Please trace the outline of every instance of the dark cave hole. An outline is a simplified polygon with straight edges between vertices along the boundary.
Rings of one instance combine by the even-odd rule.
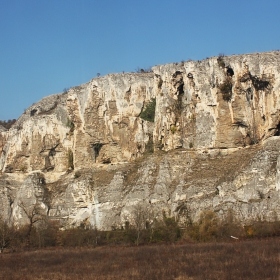
[[[55,149],[56,147],[52,148],[51,148],[49,152],[49,156],[50,156],[54,157],[56,154],[56,150]]]
[[[227,75],[231,77],[234,75],[234,72],[232,68],[228,67],[227,70]]]
[[[280,122],[279,122],[276,128],[276,132],[275,132],[274,136],[280,136]]]
[[[34,116],[37,111],[37,109],[33,109],[32,111],[31,109],[30,116]]]
[[[182,72],[181,71],[177,71],[171,76],[174,78],[178,77],[177,76],[182,74]]]
[[[94,160],[96,163],[96,158],[97,158],[101,149],[103,145],[104,144],[98,143],[94,144],[92,146],[94,153]]]
[[[193,74],[192,73],[188,73],[187,76],[188,78],[193,79]]]
[[[184,93],[184,83],[183,83],[178,87],[178,91],[179,95],[185,94]]]

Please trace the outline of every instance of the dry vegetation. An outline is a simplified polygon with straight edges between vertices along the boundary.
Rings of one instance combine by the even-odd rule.
[[[173,245],[126,247],[113,247],[107,246],[92,248],[80,248],[43,250],[1,254],[0,273],[0,279],[70,279],[150,279],[225,279],[229,280],[238,279],[253,279],[257,280],[272,279],[279,279],[280,271],[280,239],[276,237],[267,239],[225,243],[206,243],[194,244],[190,243]]]
[[[6,128],[6,129],[10,129],[12,126],[16,121],[16,119],[11,119],[13,120],[4,121],[0,120],[0,125]]]
[[[174,217],[167,217],[163,212],[163,219],[153,225],[147,223],[147,217],[152,213],[147,213],[140,208],[135,217],[135,225],[126,224],[124,228],[117,229],[110,231],[99,231],[82,225],[78,228],[61,231],[57,223],[52,222],[36,227],[31,227],[31,233],[28,226],[19,229],[9,228],[3,220],[0,228],[1,242],[3,252],[0,256],[0,279],[193,279],[256,279],[280,279],[280,221],[264,222],[258,221],[249,226],[243,226],[236,221],[230,211],[225,221],[221,221],[214,212],[208,211],[202,213],[200,219],[196,224],[186,219],[186,227],[180,228]],[[239,239],[232,239],[231,235],[239,236]]]

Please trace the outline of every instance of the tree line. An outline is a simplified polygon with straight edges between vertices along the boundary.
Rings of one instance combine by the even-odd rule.
[[[163,243],[190,242],[213,242],[247,238],[280,236],[280,222],[276,218],[274,222],[262,221],[253,221],[248,225],[243,225],[235,219],[233,211],[229,210],[226,216],[222,220],[214,211],[203,211],[198,221],[193,222],[186,213],[180,217],[172,217],[162,210],[162,216],[155,215],[152,211],[142,205],[136,205],[131,213],[131,220],[125,222],[124,226],[112,226],[111,231],[102,231],[90,225],[85,221],[77,227],[66,227],[62,230],[62,225],[60,221],[50,219],[37,204],[28,206],[27,207],[22,202],[19,206],[23,211],[27,219],[27,225],[19,227],[11,225],[0,216],[0,252],[6,251],[23,250],[31,248],[39,248],[56,246],[67,247],[76,247],[89,246],[93,247],[111,245],[137,245]]]

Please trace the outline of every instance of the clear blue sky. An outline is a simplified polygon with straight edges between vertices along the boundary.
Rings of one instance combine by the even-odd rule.
[[[61,92],[66,88],[87,82],[98,73],[103,74],[135,71],[136,67],[145,68],[155,65],[190,59],[199,60],[222,53],[226,55],[268,51],[280,49],[280,0],[234,0],[230,1],[222,0],[100,0],[0,0],[0,120],[17,118],[33,103],[48,95]]]

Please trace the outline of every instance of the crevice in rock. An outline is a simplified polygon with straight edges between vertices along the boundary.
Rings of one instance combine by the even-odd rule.
[[[193,79],[193,75],[190,71],[187,75],[188,78]]]
[[[96,144],[92,144],[93,154],[94,162],[96,162],[96,160],[99,155],[99,153],[103,145],[102,143],[94,143]]]
[[[150,154],[154,152],[154,151],[153,135],[152,134],[148,134],[149,138],[149,139],[145,146],[145,152],[143,153],[147,154]]]
[[[280,136],[280,121],[276,127],[276,130],[274,136]]]
[[[128,90],[126,92],[124,98],[128,103],[130,103],[131,93],[132,93],[131,89],[131,85]]]
[[[180,95],[184,94],[184,83],[182,83],[182,85],[181,83],[177,89],[178,95]]]
[[[54,146],[56,147],[51,148],[49,152],[49,156],[54,157],[56,154],[56,149],[58,145]]]
[[[242,121],[238,121],[232,124],[235,126],[241,127],[245,128],[248,128],[248,125],[244,124]]]
[[[54,170],[54,167],[51,163],[49,156],[46,156],[45,159],[45,169],[46,171],[50,171]]]
[[[48,155],[45,156],[45,170],[48,172],[54,170],[55,166],[52,164],[51,159],[51,158],[53,159],[56,154],[56,149],[59,145],[59,143],[57,144],[49,150]],[[44,148],[40,153],[40,154],[44,152]]]
[[[53,106],[46,110],[42,109],[42,111],[40,111],[39,110],[38,115],[42,115],[44,114],[49,115],[53,113],[54,109],[56,109],[57,105],[58,107],[58,103],[56,100],[53,105]]]
[[[184,94],[184,85],[183,76],[181,71],[176,71],[172,76],[172,83],[174,87],[176,90],[176,95],[180,96],[180,95]]]

